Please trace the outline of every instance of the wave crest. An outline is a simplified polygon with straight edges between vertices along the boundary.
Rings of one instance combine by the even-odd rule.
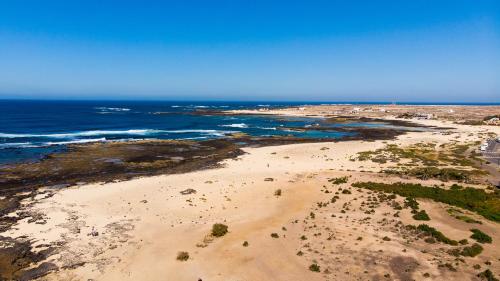
[[[248,128],[248,125],[244,123],[237,123],[233,124],[221,125],[219,126],[224,127],[241,128]]]
[[[225,134],[235,133],[238,131],[227,131],[204,129],[196,129],[174,130],[141,129],[131,129],[129,130],[96,130],[86,131],[67,133],[58,133],[36,134],[24,134],[4,133],[0,133],[0,138],[62,138],[89,137],[95,136],[116,135],[130,135],[143,136],[159,134],[165,133],[170,134],[195,133],[218,135]]]

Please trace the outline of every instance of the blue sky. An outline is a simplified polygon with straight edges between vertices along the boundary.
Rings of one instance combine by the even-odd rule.
[[[141,1],[6,1],[0,1],[0,98],[129,99],[243,100],[358,101],[498,102],[500,95],[500,0],[450,1],[354,1]]]

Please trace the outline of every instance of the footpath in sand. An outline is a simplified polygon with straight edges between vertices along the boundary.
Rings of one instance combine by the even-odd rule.
[[[369,162],[350,161],[359,152],[373,150],[395,143],[402,146],[422,142],[476,141],[478,132],[488,130],[492,127],[455,126],[447,135],[440,132],[413,132],[400,136],[396,140],[367,142],[359,141],[301,144],[244,149],[246,153],[238,158],[224,161],[222,168],[198,171],[184,174],[155,176],[104,184],[94,184],[69,188],[57,192],[50,198],[39,198],[29,207],[44,216],[45,224],[37,224],[22,220],[2,236],[15,237],[25,236],[33,241],[36,249],[42,250],[50,245],[60,245],[47,261],[59,267],[41,280],[209,280],[467,280],[475,280],[477,273],[489,267],[497,276],[500,272],[500,226],[475,214],[484,223],[476,227],[493,236],[493,244],[485,245],[483,254],[472,258],[463,258],[466,262],[456,267],[456,258],[438,250],[440,246],[416,241],[410,244],[401,229],[400,225],[415,224],[408,209],[401,210],[399,216],[394,216],[394,210],[386,204],[379,204],[371,214],[366,214],[362,202],[376,198],[376,194],[366,190],[351,188],[350,184],[359,181],[397,182],[402,178],[379,173],[381,165]],[[433,220],[425,223],[438,229],[454,240],[470,237],[470,224],[454,219],[446,212],[447,206],[427,200],[418,201]],[[229,227],[229,231],[224,237],[214,238],[209,236],[213,223],[223,223]],[[328,179],[348,176],[348,182],[332,186]],[[179,251],[189,252],[188,261],[176,260]],[[406,179],[412,182],[421,182],[427,185],[442,184],[435,180],[425,181]],[[451,126],[437,121],[428,121],[429,125]],[[323,206],[323,202],[329,202],[338,191],[336,202]],[[320,272],[315,272],[312,264],[318,264]],[[402,204],[404,198],[398,197],[396,201]],[[480,270],[472,267],[476,264],[480,265]]]

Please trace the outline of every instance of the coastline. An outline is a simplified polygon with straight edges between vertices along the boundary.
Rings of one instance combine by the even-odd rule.
[[[443,183],[434,179],[426,180],[407,179],[380,173],[382,165],[350,161],[357,153],[382,148],[389,144],[408,145],[423,142],[477,141],[479,132],[500,133],[499,127],[459,125],[449,121],[415,120],[420,125],[448,128],[448,134],[432,131],[414,132],[410,131],[382,140],[348,140],[336,142],[298,143],[284,145],[240,148],[244,152],[225,159],[214,168],[169,175],[155,175],[117,182],[86,184],[55,190],[41,187],[38,197],[22,199],[22,209],[29,209],[31,215],[19,220],[1,236],[11,239],[23,237],[32,244],[31,252],[52,251],[30,268],[50,263],[37,273],[45,276],[41,280],[136,280],[141,279],[154,280],[167,276],[173,280],[223,280],[244,278],[248,280],[334,280],[353,277],[382,278],[386,273],[403,280],[408,275],[420,281],[424,273],[429,273],[432,279],[452,278],[456,280],[467,280],[476,273],[469,267],[454,271],[440,270],[433,258],[452,259],[437,252],[421,253],[422,244],[407,245],[394,228],[394,223],[411,224],[411,215],[405,209],[398,218],[386,215],[390,208],[384,205],[371,218],[371,223],[362,223],[365,213],[353,210],[347,214],[341,213],[341,204],[352,204],[357,197],[366,196],[366,192],[353,189],[351,194],[340,197],[335,208],[324,213],[315,206],[317,202],[332,197],[323,190],[330,178],[349,176],[349,184],[341,184],[342,189],[354,181],[415,182],[431,185]],[[446,218],[446,207],[441,203],[419,200],[434,220],[429,223],[455,239],[467,236],[469,225]],[[499,269],[499,247],[489,246],[480,257],[473,258],[478,262],[490,261],[493,269]],[[229,233],[222,238],[206,239],[212,224],[222,222],[229,226]],[[493,236],[494,242],[500,239],[497,223],[483,220],[481,228]],[[329,273],[314,273],[307,268],[314,260],[331,269]],[[316,222],[322,229],[315,232],[306,218],[310,212],[322,213]],[[186,263],[174,260],[178,251],[188,251],[191,257]],[[307,233],[310,252],[306,251],[301,236]],[[192,188],[197,192],[185,196],[179,192]],[[412,267],[410,273],[398,271],[397,267]],[[329,231],[333,231],[333,241],[324,236]],[[273,196],[276,189],[282,189],[282,196]],[[99,232],[98,236],[89,235],[94,227]],[[383,219],[391,221],[392,225],[381,223]],[[270,233],[277,233],[279,238],[270,237]],[[40,215],[34,221],[30,219],[34,214]],[[250,242],[248,247],[241,246],[244,241]],[[304,251],[304,256],[297,256],[297,251]],[[391,237],[391,241],[382,240],[386,236]],[[328,250],[314,253],[327,246]],[[364,239],[357,240],[361,232]]]

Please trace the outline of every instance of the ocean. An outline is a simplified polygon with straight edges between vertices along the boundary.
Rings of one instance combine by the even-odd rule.
[[[77,143],[136,140],[141,139],[183,139],[200,140],[220,138],[233,133],[244,133],[254,136],[287,135],[306,137],[338,138],[344,136],[347,132],[323,132],[311,130],[303,132],[279,129],[282,127],[300,127],[311,126],[323,120],[316,118],[301,118],[249,115],[227,116],[190,114],[194,111],[202,109],[214,109],[218,110],[266,108],[296,106],[304,103],[214,102],[133,101],[66,101],[0,100],[0,164],[37,160],[52,152],[63,150],[68,144]],[[359,123],[348,126],[386,126],[379,123]],[[331,126],[343,126],[343,124],[334,124]]]

